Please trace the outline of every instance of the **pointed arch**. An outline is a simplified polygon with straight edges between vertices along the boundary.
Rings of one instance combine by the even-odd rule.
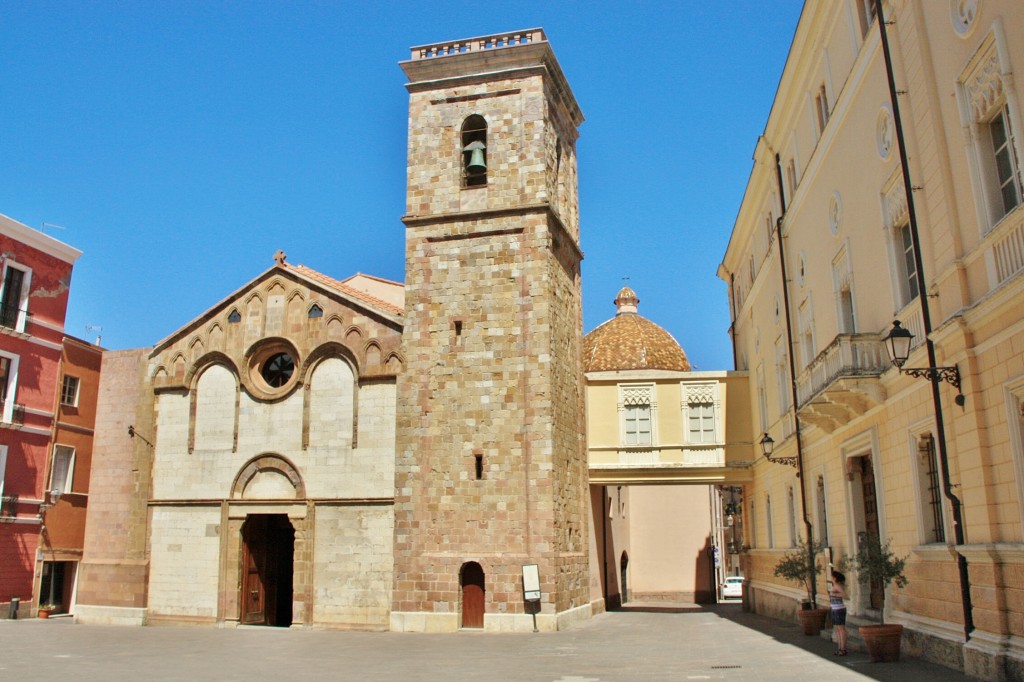
[[[382,350],[379,344],[376,340],[371,340],[366,345],[364,349],[363,354],[365,361],[365,365],[368,369],[372,367],[379,367],[381,363]]]
[[[398,352],[392,351],[386,357],[384,364],[389,373],[400,374],[404,368],[405,362],[403,357]]]

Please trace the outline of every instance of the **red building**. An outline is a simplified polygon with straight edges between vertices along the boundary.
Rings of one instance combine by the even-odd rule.
[[[64,324],[73,265],[82,252],[0,214],[0,497],[0,612],[7,616],[10,602],[16,598],[27,606],[33,599],[35,568],[39,554],[43,517],[52,503],[50,455],[56,424],[56,407],[60,398]]]

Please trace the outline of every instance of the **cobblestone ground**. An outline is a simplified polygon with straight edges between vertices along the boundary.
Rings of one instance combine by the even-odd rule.
[[[827,639],[804,636],[796,625],[743,613],[736,604],[711,607],[677,606],[641,608],[603,614],[572,630],[554,633],[504,634],[465,631],[452,634],[365,633],[297,629],[181,627],[117,627],[74,625],[68,618],[0,621],[0,679],[137,681],[190,680],[246,681],[268,680],[311,681],[484,680],[518,682],[618,682],[680,680],[822,681],[885,680],[904,682],[968,680],[966,676],[946,668],[907,658],[895,664],[871,664],[865,655],[854,652],[842,659],[831,656],[834,647]]]

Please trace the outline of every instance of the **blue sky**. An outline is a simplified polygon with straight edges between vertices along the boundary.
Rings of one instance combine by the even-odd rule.
[[[543,26],[586,118],[578,140],[585,332],[614,315],[612,300],[626,277],[641,299],[639,313],[670,330],[699,370],[732,369],[726,286],[716,276],[802,6],[802,0],[631,2],[201,2],[194,0],[24,2],[5,2],[0,32],[0,213],[44,231],[84,252],[75,267],[66,331],[113,349],[151,346],[269,267],[278,248],[289,258],[340,279],[359,271],[395,280],[404,279],[404,211],[407,97],[399,63],[414,45]]]

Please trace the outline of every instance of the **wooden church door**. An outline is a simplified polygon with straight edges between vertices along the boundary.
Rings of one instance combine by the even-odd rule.
[[[484,572],[480,565],[475,562],[469,562],[463,566],[461,573],[462,593],[462,628],[483,628],[484,622],[485,601]]]

